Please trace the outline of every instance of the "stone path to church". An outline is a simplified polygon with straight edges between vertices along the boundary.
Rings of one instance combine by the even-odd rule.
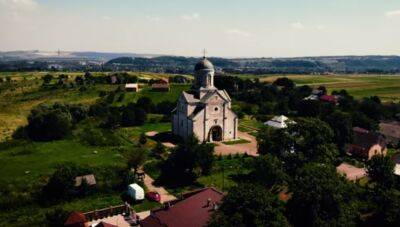
[[[239,154],[237,153],[242,154],[248,153],[246,154],[253,156],[258,156],[257,151],[257,141],[255,137],[247,133],[238,131],[238,134],[239,138],[240,138],[250,141],[250,143],[241,144],[227,145],[220,142],[217,143],[218,146],[215,147],[215,153],[218,155],[222,154],[220,155]]]

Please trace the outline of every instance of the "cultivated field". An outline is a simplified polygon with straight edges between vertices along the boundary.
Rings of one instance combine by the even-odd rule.
[[[379,96],[384,101],[391,101],[400,102],[400,75],[317,75],[289,75],[287,77],[293,80],[298,85],[309,85],[315,87],[322,85],[326,86],[329,91],[345,89],[352,95],[357,98],[373,96]],[[263,81],[272,82],[276,80],[280,75],[274,76],[262,76],[260,80]]]

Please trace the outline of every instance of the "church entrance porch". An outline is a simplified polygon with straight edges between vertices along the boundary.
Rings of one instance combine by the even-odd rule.
[[[219,126],[214,126],[210,129],[209,136],[209,140],[210,142],[217,141],[222,141],[222,128]]]

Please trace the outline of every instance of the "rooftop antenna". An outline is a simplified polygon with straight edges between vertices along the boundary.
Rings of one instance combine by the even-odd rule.
[[[204,47],[203,52],[203,57],[205,60],[206,56],[206,49]]]

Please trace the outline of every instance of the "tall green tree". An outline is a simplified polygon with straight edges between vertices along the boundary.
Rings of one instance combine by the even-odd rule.
[[[374,182],[378,183],[381,187],[386,188],[392,188],[395,182],[394,169],[395,165],[393,161],[392,161],[390,157],[381,155],[375,155],[368,161],[366,166],[368,175]]]
[[[277,195],[273,194],[260,185],[252,184],[247,184],[245,185],[240,185],[231,189],[226,197],[223,199],[221,207],[213,214],[209,226],[213,227],[246,226],[258,226],[262,227],[266,226],[277,227],[289,226],[288,222],[284,214],[284,203],[280,201]]]
[[[293,194],[287,205],[287,209],[290,221],[295,226],[355,226],[358,214],[354,201],[353,194],[352,195],[354,185],[346,181],[346,179],[336,173],[336,169],[331,165],[316,163],[310,163],[298,170],[292,184],[290,186],[290,190]]]

